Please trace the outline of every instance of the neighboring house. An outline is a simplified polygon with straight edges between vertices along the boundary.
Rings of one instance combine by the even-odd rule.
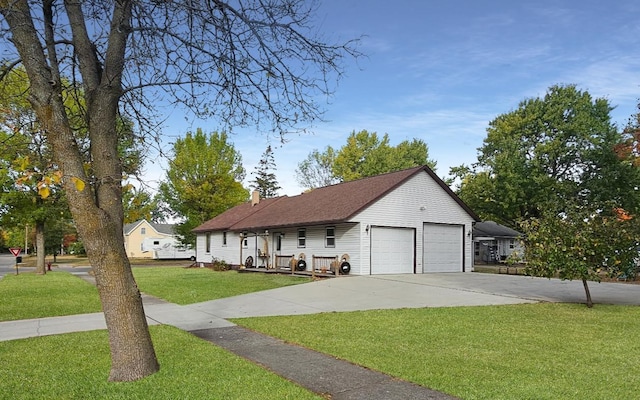
[[[169,240],[175,241],[174,228],[174,224],[159,224],[151,223],[145,220],[140,220],[133,223],[127,224],[123,227],[124,234],[125,248],[128,256],[132,258],[154,258],[154,254],[150,247],[155,241],[162,242]]]
[[[207,263],[217,258],[233,265],[248,264],[273,268],[285,268],[304,258],[306,262],[306,270],[318,270],[320,263],[337,259],[340,264],[345,260],[350,263],[350,273],[360,275],[471,271],[473,266],[471,234],[473,223],[479,219],[430,168],[423,166],[320,188],[292,197],[285,196],[260,200],[255,192],[251,201],[235,207],[193,229],[197,236],[197,261]]]
[[[505,262],[509,256],[513,253],[521,258],[524,252],[521,241],[522,234],[517,231],[493,221],[488,221],[484,222],[477,222],[473,229],[474,253],[474,263],[494,263]]]

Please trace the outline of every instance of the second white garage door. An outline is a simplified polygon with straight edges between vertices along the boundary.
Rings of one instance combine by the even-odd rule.
[[[459,225],[424,224],[423,249],[423,272],[463,272],[463,226]]]
[[[415,256],[414,243],[414,229],[406,228],[371,227],[371,274],[395,274],[414,273],[414,260]]]

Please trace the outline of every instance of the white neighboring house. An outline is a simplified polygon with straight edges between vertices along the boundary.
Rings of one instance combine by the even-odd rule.
[[[208,263],[215,259],[222,260],[229,264],[271,268],[282,268],[292,264],[300,270],[318,270],[318,265],[327,259],[335,259],[338,263],[348,260],[351,274],[361,275],[386,274],[410,274],[436,272],[470,272],[473,268],[472,226],[479,219],[429,167],[422,166],[405,170],[315,189],[297,196],[285,196],[260,200],[255,192],[251,201],[232,208],[194,229],[197,236],[197,262]],[[306,265],[295,264],[304,258]]]
[[[125,248],[129,257],[134,258],[173,259],[190,259],[195,260],[195,250],[182,247],[175,233],[175,224],[161,224],[151,223],[145,220],[140,220],[133,223],[127,224],[123,227],[125,243]]]
[[[522,234],[519,232],[506,226],[499,224],[493,221],[476,222],[473,230],[474,250],[474,263],[503,263],[513,254],[521,259],[524,255],[524,248],[522,244]]]

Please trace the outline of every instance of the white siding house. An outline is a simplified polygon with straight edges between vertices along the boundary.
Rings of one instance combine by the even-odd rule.
[[[270,268],[286,267],[292,256],[296,261],[305,258],[306,270],[317,269],[336,259],[339,265],[348,261],[351,273],[356,275],[471,271],[473,265],[471,231],[478,218],[428,167],[423,166],[316,189],[296,196],[260,200],[254,197],[251,202],[237,206],[196,228],[197,240],[197,261],[206,263],[219,259],[231,264]]]
[[[476,223],[473,230],[474,252],[474,263],[484,263],[488,264],[505,262],[508,258],[512,256],[516,259],[521,259],[524,255],[524,248],[522,242],[522,233],[493,221],[485,221]]]

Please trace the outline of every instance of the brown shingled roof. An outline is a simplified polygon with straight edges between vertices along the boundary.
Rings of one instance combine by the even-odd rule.
[[[425,171],[438,183],[475,219],[479,220],[475,213],[468,208],[432,170],[425,166],[421,166],[404,170],[361,179],[315,189],[300,195],[290,197],[286,196],[263,200],[252,209],[249,202],[231,209],[226,212],[196,228],[193,232],[199,232],[220,230],[247,231],[309,225],[315,225],[344,222],[416,174]]]
[[[253,207],[250,202],[244,203],[230,209],[210,220],[209,220],[192,230],[194,232],[200,232],[226,230],[230,230],[233,225],[241,221],[249,216],[262,210],[277,201],[286,198],[287,196],[267,199],[263,199]]]

